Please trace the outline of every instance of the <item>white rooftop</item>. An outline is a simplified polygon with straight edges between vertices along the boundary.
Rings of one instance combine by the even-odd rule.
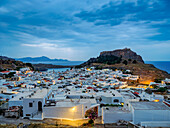
[[[39,89],[35,92],[37,93],[33,93],[35,94],[30,96],[32,97],[26,97],[29,98],[43,98],[49,93],[50,89],[42,88],[43,89]]]
[[[165,105],[164,103],[160,102],[131,102],[131,104],[135,110],[170,110],[170,108]]]
[[[72,107],[82,104],[88,103],[93,104],[97,104],[96,100],[94,99],[66,99],[61,101],[60,101],[56,103],[56,107]]]

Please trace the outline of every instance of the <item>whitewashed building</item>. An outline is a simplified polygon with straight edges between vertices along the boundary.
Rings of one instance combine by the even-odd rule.
[[[134,124],[138,124],[142,126],[151,127],[168,127],[166,126],[170,127],[170,108],[161,102],[131,102],[132,110],[132,116],[133,122]]]

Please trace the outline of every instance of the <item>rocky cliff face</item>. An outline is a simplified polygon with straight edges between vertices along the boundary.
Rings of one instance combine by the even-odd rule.
[[[130,49],[126,48],[124,49],[120,49],[112,51],[104,51],[100,53],[100,56],[109,56],[113,55],[118,57],[122,57],[122,59],[129,59],[136,60],[136,61],[144,63],[144,62],[141,56],[140,55],[136,55],[138,54],[134,52]]]

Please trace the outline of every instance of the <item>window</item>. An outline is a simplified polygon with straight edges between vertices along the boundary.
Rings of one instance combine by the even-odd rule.
[[[114,102],[119,102],[119,100],[118,99],[114,99]]]
[[[29,107],[33,107],[33,103],[29,103]]]

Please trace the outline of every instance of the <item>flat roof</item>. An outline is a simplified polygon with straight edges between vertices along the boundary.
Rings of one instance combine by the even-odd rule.
[[[131,113],[131,112],[120,107],[113,107],[107,106],[103,108],[104,113]],[[114,116],[114,115],[113,114],[113,116]]]
[[[56,107],[72,107],[87,103],[96,104],[97,104],[96,100],[94,99],[71,99],[73,100],[69,99],[65,99],[65,100],[57,102],[56,105]]]
[[[135,110],[170,110],[170,108],[163,103],[161,102],[131,102],[131,104]]]
[[[24,91],[23,93],[21,92],[17,94],[15,95],[17,96],[13,96],[15,97],[9,100],[10,101],[18,101],[20,97],[21,99],[21,97],[25,98],[33,92],[31,91]]]
[[[43,98],[47,95],[50,90],[51,89],[41,88],[43,89],[39,89],[36,91],[37,92],[33,94],[35,95],[31,95],[30,99],[31,98]],[[29,98],[28,96],[27,98]]]
[[[56,107],[73,107],[79,105],[78,103],[68,102],[63,102],[65,101],[61,102],[57,102],[56,104]]]
[[[100,96],[111,97],[122,97],[122,96],[118,91],[114,90],[108,90],[110,91],[102,92],[104,91],[100,92],[97,92],[96,95],[98,96],[102,95]],[[115,96],[114,96],[111,94],[115,94]]]

